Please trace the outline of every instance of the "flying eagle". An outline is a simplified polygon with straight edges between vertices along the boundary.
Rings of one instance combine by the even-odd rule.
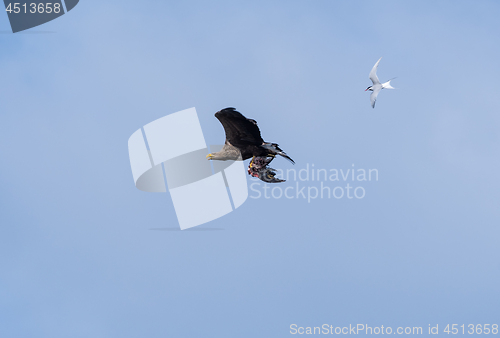
[[[207,155],[208,160],[244,160],[252,158],[249,167],[248,172],[251,176],[256,177],[266,182],[275,183],[285,181],[275,177],[274,169],[268,167],[269,163],[273,160],[276,155],[280,155],[294,164],[295,163],[276,143],[264,142],[261,136],[260,131],[255,120],[247,118],[233,108],[226,108],[215,113],[215,117],[220,121],[224,129],[226,137],[225,143],[221,151]]]

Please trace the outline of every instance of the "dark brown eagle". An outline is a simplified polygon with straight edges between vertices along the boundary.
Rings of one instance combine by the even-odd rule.
[[[260,131],[255,120],[247,118],[233,108],[226,108],[215,113],[215,117],[220,121],[225,131],[226,138],[225,143],[221,151],[207,155],[207,158],[211,160],[244,160],[252,158],[249,167],[248,172],[251,176],[256,177],[266,182],[270,183],[285,182],[275,177],[275,169],[268,167],[269,163],[278,155],[282,156],[294,164],[295,162],[275,143],[266,142],[262,139]]]

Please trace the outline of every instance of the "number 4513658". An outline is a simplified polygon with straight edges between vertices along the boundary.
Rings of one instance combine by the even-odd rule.
[[[498,334],[499,331],[498,324],[487,324],[481,325],[482,324],[473,325],[475,324],[470,324],[466,326],[463,324],[459,326],[455,324],[448,324],[443,331],[448,334],[458,334],[459,332],[463,334],[490,334]]]
[[[38,13],[60,13],[61,9],[61,3],[38,3],[40,4],[33,3],[29,4],[23,3],[24,4],[18,3],[9,3],[6,9],[7,13],[29,13],[33,14]]]

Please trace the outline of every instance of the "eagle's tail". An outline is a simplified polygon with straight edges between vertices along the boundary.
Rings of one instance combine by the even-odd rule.
[[[295,164],[294,160],[287,155],[287,154],[283,152],[279,152],[276,154],[280,155],[285,158],[293,164]]]
[[[262,146],[267,149],[271,151],[271,153],[279,155],[285,158],[291,162],[292,164],[296,164],[295,163],[292,158],[291,158],[280,148],[279,148],[278,144],[274,143],[264,142]]]

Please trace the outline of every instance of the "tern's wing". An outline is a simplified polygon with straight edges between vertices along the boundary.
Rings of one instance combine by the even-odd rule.
[[[373,67],[369,75],[369,79],[374,83],[372,84],[380,84],[380,82],[378,78],[376,73],[377,71],[378,66],[381,59],[382,58],[380,58]]]
[[[373,109],[375,106],[376,100],[379,93],[382,88],[380,87],[382,86],[377,86],[373,91],[371,94],[370,98],[372,107]]]

